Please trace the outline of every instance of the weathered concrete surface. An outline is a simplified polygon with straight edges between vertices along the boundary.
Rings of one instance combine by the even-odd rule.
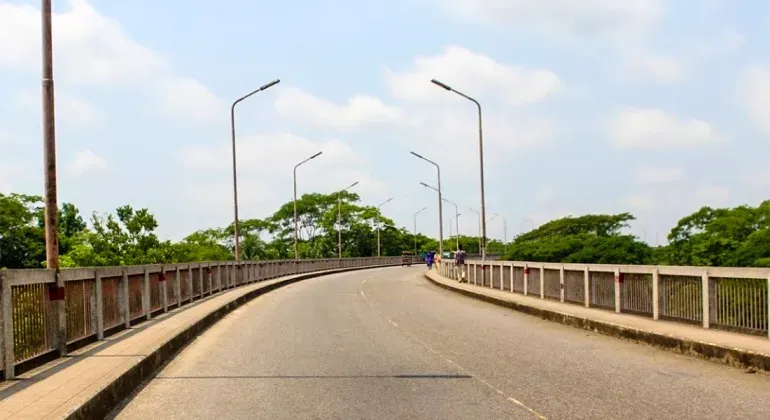
[[[436,285],[461,294],[551,321],[604,334],[615,337],[639,342],[683,354],[702,358],[740,368],[770,372],[770,341],[765,337],[757,337],[717,330],[709,330],[684,324],[654,320],[627,314],[621,314],[569,304],[561,304],[556,302],[459,282],[442,276],[434,271],[425,271],[425,277]]]
[[[446,291],[424,280],[421,268],[394,268],[330,276],[301,282],[262,297],[238,309],[200,336],[114,415],[119,419],[333,419],[392,419],[396,418],[427,419],[524,419],[544,417],[551,419],[767,419],[770,378],[763,374],[746,374],[739,370],[532,317]]]
[[[65,360],[59,360],[49,366],[5,385],[0,393],[0,419],[22,418],[26,419],[51,418],[93,419],[103,417],[138,387],[199,334],[233,310],[256,297],[270,291],[306,279],[336,273],[358,270],[372,267],[360,267],[330,270],[296,275],[251,284],[218,294],[159,317],[74,353]]]

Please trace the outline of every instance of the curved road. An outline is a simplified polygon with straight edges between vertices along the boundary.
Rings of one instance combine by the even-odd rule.
[[[198,338],[129,401],[114,414],[119,419],[261,418],[268,419],[393,419],[400,418],[441,419],[685,419],[770,419],[770,376],[755,374],[556,324],[460,296],[434,286],[422,278],[422,268],[389,268],[328,276],[304,281],[264,295],[235,311]]]

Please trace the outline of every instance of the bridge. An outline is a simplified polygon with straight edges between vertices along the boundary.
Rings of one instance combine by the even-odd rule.
[[[401,257],[249,262],[218,262],[61,270],[1,270],[3,381],[0,391],[0,418],[446,418],[587,419],[610,418],[702,419],[767,418],[770,389],[770,340],[768,336],[768,269],[558,264],[473,260],[462,270],[447,262],[428,272],[424,266],[401,267]],[[458,281],[464,269],[466,282]]]

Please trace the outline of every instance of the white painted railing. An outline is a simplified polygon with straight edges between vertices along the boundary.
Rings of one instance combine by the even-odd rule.
[[[254,262],[210,262],[132,266],[62,269],[58,276],[53,270],[37,269],[0,270],[0,362],[5,379],[14,378],[14,370],[19,364],[58,357],[67,348],[80,347],[160,314],[227,289],[283,276],[335,269],[371,266],[399,265],[403,259],[399,257],[264,261]]]
[[[656,320],[661,319],[702,325],[703,328],[716,328],[749,334],[770,336],[768,315],[770,311],[770,269],[760,268],[700,267],[575,264],[473,260],[466,263],[466,280],[471,284],[552,300],[650,317]],[[457,280],[459,272],[452,261],[442,261],[438,269],[442,275]]]

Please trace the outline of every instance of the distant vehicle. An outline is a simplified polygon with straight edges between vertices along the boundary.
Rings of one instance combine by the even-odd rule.
[[[403,251],[402,254],[402,266],[406,266],[411,267],[414,256],[413,252],[409,251]]]

